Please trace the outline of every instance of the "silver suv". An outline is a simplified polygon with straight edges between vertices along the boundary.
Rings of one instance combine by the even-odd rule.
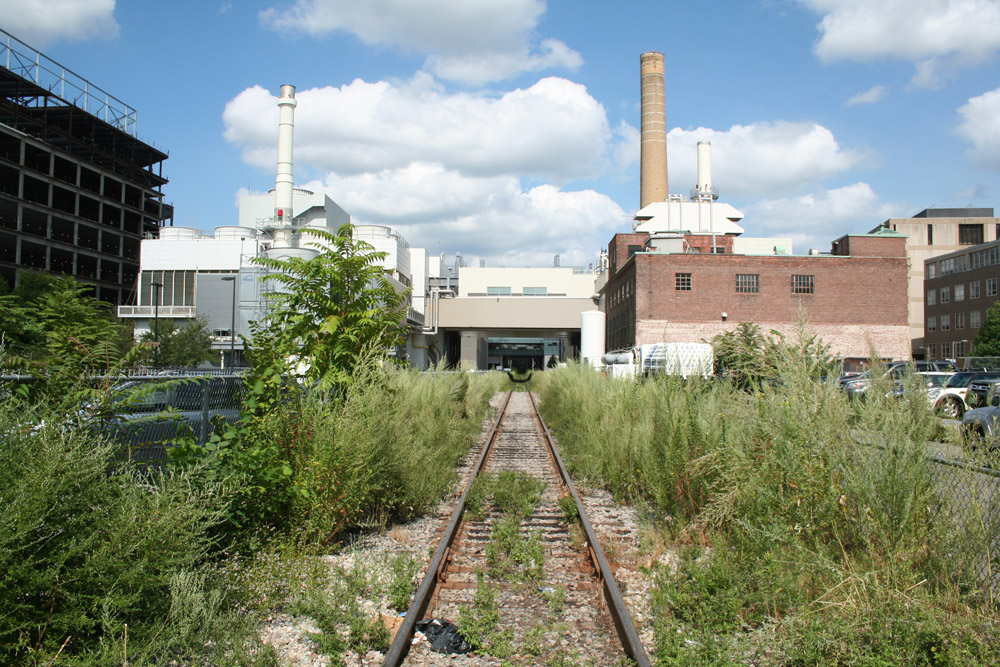
[[[994,384],[989,391],[986,405],[966,412],[961,423],[961,430],[963,441],[973,449],[984,445],[991,451],[1000,445],[1000,385]]]

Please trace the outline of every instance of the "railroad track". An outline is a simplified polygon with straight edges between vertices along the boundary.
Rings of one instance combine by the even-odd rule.
[[[479,652],[494,655],[522,664],[543,663],[549,657],[571,658],[571,662],[606,665],[625,663],[645,666],[649,663],[600,544],[530,392],[509,392],[487,437],[463,493],[385,659],[384,665],[395,667],[406,660],[418,621],[435,618],[478,627],[481,635],[468,638],[483,645]],[[501,497],[502,488],[530,488],[527,494],[536,502],[512,511]]]

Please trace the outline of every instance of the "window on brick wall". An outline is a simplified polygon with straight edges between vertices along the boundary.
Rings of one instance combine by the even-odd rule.
[[[965,328],[965,312],[955,313],[955,328],[956,330]]]
[[[936,304],[936,290],[932,289],[927,291],[926,296],[926,305],[930,306]]]
[[[954,286],[954,301],[957,302],[963,301],[965,297],[964,288],[964,284],[959,284]]]
[[[736,293],[759,293],[759,274],[736,274]]]
[[[928,332],[932,332],[936,331],[937,320],[936,316],[928,316],[927,321],[926,328]]]
[[[986,281],[986,296],[996,296],[997,292],[997,278],[988,278]]]
[[[946,304],[950,302],[950,287],[941,287],[940,290],[940,304]]]
[[[937,344],[930,344],[928,347],[928,358],[932,359],[936,358],[937,352]]]
[[[791,280],[791,288],[793,294],[814,294],[814,275],[792,275]]]
[[[966,356],[966,351],[967,341],[963,340],[954,343],[954,353],[956,357],[962,357]]]
[[[950,358],[952,355],[952,345],[949,341],[941,344],[942,353],[942,357],[946,358]]]
[[[675,273],[675,290],[680,291],[692,291],[692,273]]]
[[[980,281],[969,282],[969,289],[968,291],[970,299],[976,299],[980,298],[980,291],[981,285]]]
[[[936,263],[928,263],[926,266],[926,279],[932,279],[936,277]]]
[[[970,321],[970,328],[976,329],[980,328],[981,316],[981,311],[971,311],[969,319]]]
[[[951,325],[950,314],[944,314],[940,316],[940,331],[948,331],[951,329]]]

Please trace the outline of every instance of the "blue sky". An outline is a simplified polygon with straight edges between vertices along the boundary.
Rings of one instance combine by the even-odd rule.
[[[273,188],[276,156],[277,96],[281,83],[297,86],[295,183],[331,195],[357,222],[391,225],[416,246],[505,266],[547,266],[558,253],[563,264],[590,265],[614,233],[629,231],[638,200],[639,55],[651,49],[665,53],[670,190],[686,194],[695,185],[695,143],[712,141],[714,180],[721,198],[744,211],[747,236],[791,236],[797,253],[819,248],[845,233],[864,233],[888,217],[911,215],[929,206],[1000,206],[996,189],[1000,158],[1000,0],[725,0],[715,3],[539,0],[257,0],[230,1],[0,0],[0,26],[138,110],[138,136],[167,151],[165,199],[175,205],[175,224],[209,229],[237,222],[236,194]]]

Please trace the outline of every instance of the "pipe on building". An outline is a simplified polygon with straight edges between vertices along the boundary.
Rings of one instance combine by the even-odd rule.
[[[651,203],[666,201],[669,193],[668,186],[666,136],[664,54],[657,52],[645,52],[640,57],[641,91],[641,150],[640,183],[640,209]]]

